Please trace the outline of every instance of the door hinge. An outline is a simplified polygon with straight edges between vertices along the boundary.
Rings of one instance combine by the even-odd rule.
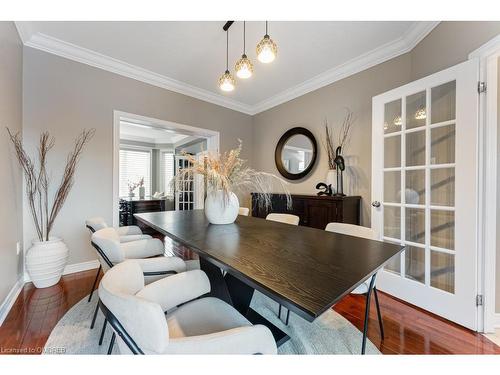
[[[487,88],[486,87],[486,83],[484,82],[479,81],[478,84],[477,89],[479,94],[484,93],[485,93]]]
[[[477,295],[476,298],[476,306],[483,306],[483,295]]]

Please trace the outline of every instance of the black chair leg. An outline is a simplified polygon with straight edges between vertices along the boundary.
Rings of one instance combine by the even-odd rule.
[[[92,286],[91,292],[88,299],[88,302],[90,302],[98,280],[102,266],[101,264],[98,269],[96,277]]]
[[[280,303],[279,305],[278,318],[281,319],[281,314],[282,306]]]
[[[377,312],[379,323],[381,338],[383,341],[385,337],[384,332],[383,322],[379,304],[378,295],[376,287],[374,287],[373,290],[375,298]]]
[[[99,341],[99,345],[102,345],[105,332],[107,323],[107,319],[105,319],[101,333]]]
[[[366,303],[365,312],[364,323],[363,332],[362,345],[361,354],[365,354],[366,346],[367,332],[368,328],[369,314],[371,295],[373,289],[376,276],[376,274],[372,276],[366,298]]]
[[[110,343],[107,354],[110,355],[112,352],[116,336],[115,332],[113,332]]]
[[[288,308],[287,313],[286,320],[285,325],[287,325],[288,327],[290,312],[290,311]]]
[[[96,319],[99,308],[99,301],[98,301],[93,317],[92,322],[90,328],[91,329],[93,329],[95,324]]]

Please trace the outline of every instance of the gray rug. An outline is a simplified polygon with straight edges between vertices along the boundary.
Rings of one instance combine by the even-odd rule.
[[[281,346],[278,350],[280,354],[360,354],[361,348],[362,333],[342,316],[332,310],[327,311],[311,323],[292,313],[290,315],[289,325],[287,327],[277,316],[278,304],[257,291],[252,300],[251,307],[271,322],[289,335],[291,339]],[[45,346],[45,353],[56,354],[106,354],[112,333],[108,324],[102,347],[97,344],[104,319],[101,312],[99,312],[94,330],[89,329],[92,317],[97,301],[97,297],[95,293],[90,304],[85,297],[69,310],[58,323],[51,333]],[[380,354],[379,350],[368,340],[366,350],[367,354]],[[118,345],[115,344],[113,354],[119,354]],[[287,313],[282,312],[283,319]]]

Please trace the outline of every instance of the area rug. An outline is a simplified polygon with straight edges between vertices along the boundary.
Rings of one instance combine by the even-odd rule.
[[[360,354],[361,348],[362,333],[348,321],[336,312],[330,309],[311,323],[291,312],[288,327],[277,316],[278,304],[259,292],[255,292],[250,306],[290,336],[289,340],[277,349],[280,354]],[[70,309],[61,319],[51,333],[45,346],[44,354],[106,354],[112,334],[111,327],[107,327],[102,346],[98,345],[99,338],[104,320],[103,314],[99,312],[94,329],[90,329],[91,321],[98,297],[94,294],[92,301],[87,303],[87,296]],[[381,354],[379,350],[367,339],[366,354]],[[114,344],[113,354],[119,354],[118,344]],[[286,308],[282,313],[282,319],[286,314]]]

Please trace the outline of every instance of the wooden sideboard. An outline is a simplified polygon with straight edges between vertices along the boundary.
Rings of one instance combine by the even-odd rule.
[[[155,198],[144,198],[142,199],[134,197],[135,198],[120,198],[120,226],[137,225],[142,229],[143,233],[150,234],[157,233],[152,228],[136,220],[133,214],[139,213],[165,211],[166,209],[166,202],[164,198],[157,199]]]
[[[286,206],[286,199],[284,195],[280,194],[273,194],[271,199],[272,201],[272,208],[268,210],[258,206],[256,199],[257,193],[252,193],[252,216],[264,218],[270,213],[288,213],[296,215],[300,217],[299,225],[311,227],[320,229],[324,229],[329,222],[339,222],[360,225],[360,214],[361,196],[347,196],[343,197],[329,196],[305,195],[292,195],[292,207],[289,211]]]

